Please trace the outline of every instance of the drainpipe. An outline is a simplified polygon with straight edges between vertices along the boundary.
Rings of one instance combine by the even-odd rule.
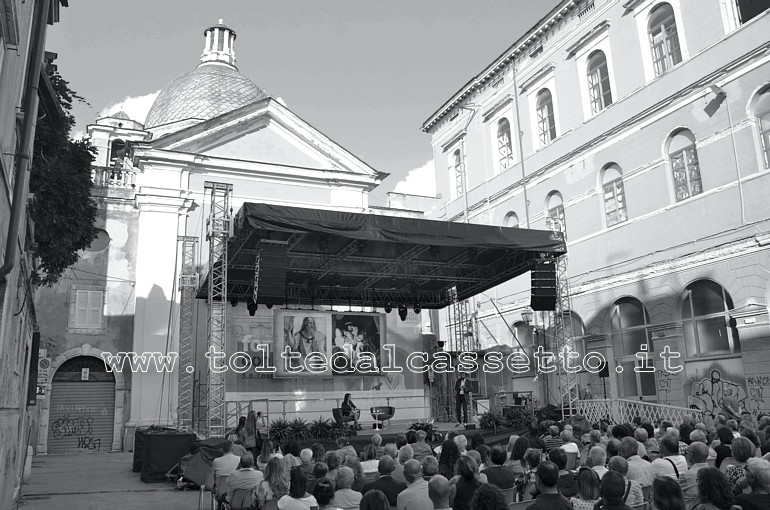
[[[39,99],[38,94],[38,87],[44,51],[47,18],[51,0],[37,0],[36,4],[30,43],[28,64],[24,94],[22,135],[19,145],[21,151],[16,153],[16,170],[14,184],[12,207],[8,230],[3,267],[0,268],[0,283],[4,283],[8,274],[12,271],[17,257],[18,237],[26,206],[28,195],[29,174],[30,170]]]

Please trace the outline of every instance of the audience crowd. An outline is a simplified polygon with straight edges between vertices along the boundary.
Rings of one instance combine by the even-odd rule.
[[[506,510],[514,502],[529,510],[770,510],[770,416],[753,417],[746,412],[740,421],[721,414],[698,421],[686,415],[680,424],[636,418],[630,423],[612,424],[607,420],[591,425],[577,417],[569,422],[540,422],[539,434],[513,435],[505,445],[486,445],[481,433],[468,437],[451,432],[441,444],[431,444],[422,430],[398,434],[392,443],[384,444],[378,433],[358,452],[344,437],[337,440],[337,450],[326,451],[319,442],[303,450],[295,440],[278,446],[269,440],[225,442],[225,455],[214,460],[212,470],[217,501],[235,509],[282,510]]]

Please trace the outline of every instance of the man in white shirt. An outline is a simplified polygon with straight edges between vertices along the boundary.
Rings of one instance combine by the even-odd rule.
[[[422,471],[420,463],[413,459],[406,462],[404,466],[404,475],[406,479],[408,487],[397,496],[397,510],[434,510],[434,505],[429,497],[428,484],[422,477]]]
[[[221,483],[218,483],[220,477],[227,477],[229,474],[237,469],[241,461],[241,457],[233,453],[233,443],[227,439],[223,446],[224,455],[213,460],[211,470],[211,475],[215,485],[214,489],[217,500],[223,500],[227,493],[228,487],[227,488],[226,478],[223,478]]]
[[[638,452],[638,447],[640,443],[635,439],[631,437],[624,437],[621,441],[619,455],[627,460],[628,464],[628,472],[626,476],[629,480],[635,480],[643,487],[651,486],[655,478],[655,473],[650,463],[641,458]]]
[[[690,508],[691,504],[699,494],[697,483],[697,476],[700,469],[708,467],[706,461],[708,454],[708,448],[705,444],[698,442],[693,442],[688,449],[688,458],[691,464],[690,468],[682,473],[678,480],[684,496],[686,507]]]
[[[674,436],[666,435],[659,440],[659,457],[652,462],[651,466],[656,476],[668,476],[676,480],[687,470],[687,463],[685,457],[679,454],[679,442]]]
[[[593,446],[589,451],[587,462],[591,469],[595,471],[599,477],[601,479],[608,470],[605,465],[606,463],[606,451],[604,448],[597,446]]]
[[[434,510],[451,510],[451,507],[449,503],[450,487],[449,481],[441,475],[436,475],[430,479],[428,486],[430,499],[433,504]]]
[[[563,444],[560,448],[566,452],[564,453],[573,453],[579,456],[579,449],[577,444],[573,441],[572,432],[565,429],[559,434]]]

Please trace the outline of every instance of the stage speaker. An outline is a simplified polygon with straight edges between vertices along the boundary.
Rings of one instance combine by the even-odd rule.
[[[605,362],[598,375],[601,378],[608,378],[609,376],[609,368],[608,363]]]
[[[551,311],[555,310],[557,297],[556,264],[554,260],[540,261],[531,269],[531,308],[535,311]]]
[[[285,298],[287,251],[287,246],[279,244],[261,244],[259,248],[259,260],[260,266],[259,271],[258,294],[258,299],[260,302],[279,303],[283,303]]]

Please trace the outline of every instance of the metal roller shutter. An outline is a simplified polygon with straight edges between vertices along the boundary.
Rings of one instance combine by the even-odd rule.
[[[49,421],[48,446],[48,453],[53,454],[63,453],[109,451],[112,447],[115,405],[115,383],[106,381],[54,381],[52,387]]]

